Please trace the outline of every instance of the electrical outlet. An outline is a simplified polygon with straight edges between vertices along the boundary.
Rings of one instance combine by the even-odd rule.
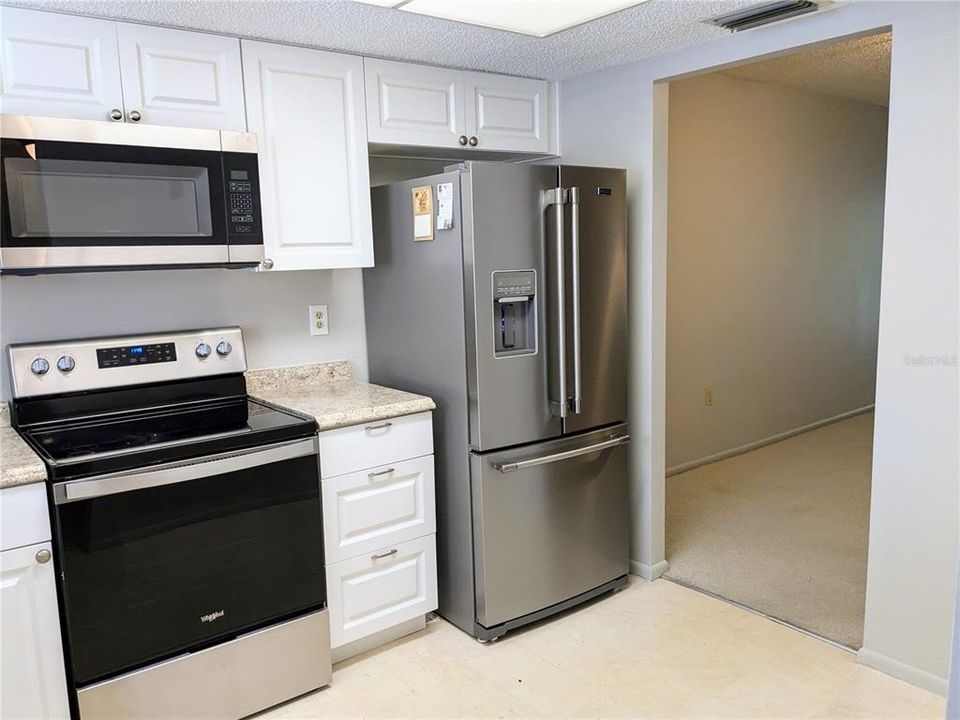
[[[712,388],[707,386],[704,390],[704,402],[705,406],[713,406],[714,402]]]
[[[313,305],[309,307],[309,330],[311,335],[327,335],[329,331],[329,317],[327,305]]]

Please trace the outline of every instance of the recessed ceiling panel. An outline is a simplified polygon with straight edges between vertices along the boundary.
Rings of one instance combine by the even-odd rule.
[[[558,32],[639,4],[645,0],[455,0],[410,0],[406,2],[400,2],[398,9],[409,12],[540,37],[545,37]]]

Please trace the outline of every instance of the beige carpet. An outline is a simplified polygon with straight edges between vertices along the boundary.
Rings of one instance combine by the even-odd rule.
[[[666,546],[669,578],[712,593],[858,650],[862,646],[873,425],[873,413],[867,413],[728,459],[666,478]]]

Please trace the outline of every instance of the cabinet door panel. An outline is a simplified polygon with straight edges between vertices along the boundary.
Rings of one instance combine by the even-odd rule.
[[[436,551],[434,534],[407,542],[382,548],[379,552],[364,555],[327,566],[326,571],[331,628],[331,647],[337,647],[437,609]]]
[[[463,73],[455,70],[370,59],[365,59],[365,77],[367,104],[367,124],[370,142],[439,147],[459,147],[458,138],[465,133]]]
[[[51,553],[51,543],[41,543],[0,553],[0,606],[4,607],[0,620],[2,631],[0,635],[0,665],[4,669],[0,681],[0,716],[7,718],[27,718],[61,720],[69,715],[53,564],[51,560],[42,563],[38,561],[38,553]]]
[[[285,270],[372,266],[373,254],[362,59],[358,57],[250,41],[242,41],[249,130],[258,134],[265,254],[276,270]]]
[[[143,123],[241,131],[246,131],[239,39],[181,30],[120,23],[118,27],[122,79],[128,120],[134,110],[141,112]]]
[[[478,73],[465,73],[468,100],[467,115],[467,133],[478,138],[478,149],[531,152],[547,152],[549,147],[548,82],[539,80]]]
[[[116,25],[113,21],[33,11],[0,6],[0,36],[3,40],[0,55],[0,109],[1,113],[102,120],[110,120],[110,110],[123,108],[119,66]]]
[[[419,413],[319,432],[321,478],[327,478],[426,455],[433,454],[432,412]]]
[[[436,533],[433,455],[322,480],[322,488],[324,517],[324,546],[327,563],[332,563],[374,551],[383,545],[401,543],[424,535]]]

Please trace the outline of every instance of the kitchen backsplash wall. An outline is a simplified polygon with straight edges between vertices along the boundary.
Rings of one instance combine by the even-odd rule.
[[[237,324],[243,328],[249,366],[254,369],[344,359],[352,362],[357,379],[367,379],[367,361],[361,269],[325,270],[275,273],[212,269],[73,274],[26,277],[5,276],[0,281],[0,341],[3,345],[0,394],[4,400],[10,397],[9,371],[6,347],[10,343],[196,328]],[[310,336],[308,305],[328,304],[330,333],[325,336]]]

